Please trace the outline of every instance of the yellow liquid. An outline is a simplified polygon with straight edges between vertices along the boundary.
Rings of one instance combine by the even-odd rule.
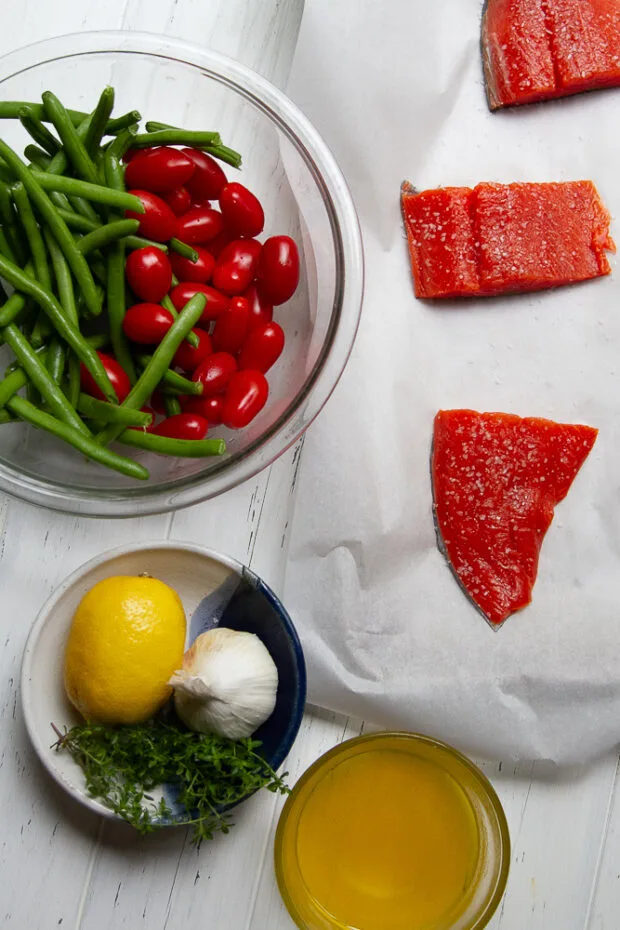
[[[414,930],[450,926],[446,921],[461,910],[474,877],[479,853],[479,840],[475,816],[465,793],[445,768],[425,758],[395,749],[362,752],[341,761],[314,786],[305,801],[297,823],[295,850],[301,880],[324,920],[308,926],[340,926],[362,930]]]

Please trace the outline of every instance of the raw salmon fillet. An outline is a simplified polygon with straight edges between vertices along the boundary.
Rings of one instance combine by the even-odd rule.
[[[470,410],[438,411],[435,418],[432,460],[432,479],[434,512],[439,545],[457,579],[471,600],[491,624],[498,625],[514,612],[530,604],[537,573],[539,555],[544,536],[552,521],[555,507],[566,495],[595,442],[598,430],[588,426],[556,423],[547,419],[525,418],[503,413],[480,413]]]
[[[620,84],[620,3],[616,0],[487,0],[483,14],[481,42],[488,102],[491,109],[565,96],[589,90]]]
[[[401,188],[401,205],[407,236],[416,296],[422,298],[442,298],[492,295],[549,288],[609,274],[611,269],[605,252],[616,250],[609,233],[610,217],[591,181],[556,183],[479,184],[474,188],[447,188],[416,192],[406,181]]]

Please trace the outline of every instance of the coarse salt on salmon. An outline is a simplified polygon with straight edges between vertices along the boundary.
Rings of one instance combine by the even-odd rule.
[[[491,109],[535,102],[620,84],[620,5],[617,0],[487,0],[482,19],[481,46],[488,101]]]
[[[500,625],[508,616],[530,604],[537,575],[539,555],[544,537],[553,519],[555,506],[564,499],[596,440],[597,430],[588,426],[556,423],[547,419],[521,417],[504,413],[481,413],[471,410],[441,410],[435,417],[431,468],[434,512],[439,545],[457,579],[469,597],[492,625]]]
[[[407,236],[416,296],[423,298],[486,296],[556,287],[606,275],[611,271],[606,252],[616,250],[609,233],[610,218],[591,180],[556,183],[520,183],[506,184],[482,183],[473,188],[447,188],[416,192],[406,181],[401,190],[401,205]]]

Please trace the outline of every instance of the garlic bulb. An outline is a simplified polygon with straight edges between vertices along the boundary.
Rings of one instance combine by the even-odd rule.
[[[272,713],[275,705],[278,682],[278,672],[270,653],[255,634],[218,627],[199,635],[184,656],[181,670],[176,671],[168,683],[174,687],[175,706],[180,719],[191,729],[203,733],[212,732],[228,738],[239,739],[250,736]]]

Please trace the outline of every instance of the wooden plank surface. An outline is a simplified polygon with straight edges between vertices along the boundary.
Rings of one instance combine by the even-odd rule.
[[[78,930],[190,928],[199,923],[213,930],[292,930],[275,885],[272,864],[273,836],[282,799],[267,794],[254,797],[238,811],[236,829],[196,852],[183,829],[140,840],[124,826],[101,822],[71,802],[45,775],[27,744],[21,717],[17,684],[24,642],[37,610],[58,583],[83,561],[108,548],[129,541],[166,537],[199,541],[248,562],[278,590],[285,569],[287,527],[292,515],[292,491],[300,451],[296,447],[263,474],[219,499],[176,515],[115,522],[81,520],[0,498],[0,792],[4,821],[0,836],[0,920],[7,929],[71,927]],[[616,930],[620,901],[620,803],[617,794],[617,758],[613,754],[586,770],[558,774],[545,767],[497,762],[481,765],[497,789],[507,814],[513,842],[511,875],[505,900],[490,926],[496,930]],[[121,28],[160,32],[211,45],[236,57],[283,84],[289,67],[301,10],[301,0],[110,0],[103,4],[26,0],[3,10],[0,53],[54,34],[87,29]],[[324,712],[308,712],[288,764],[291,784],[324,750],[361,731],[362,723]]]

